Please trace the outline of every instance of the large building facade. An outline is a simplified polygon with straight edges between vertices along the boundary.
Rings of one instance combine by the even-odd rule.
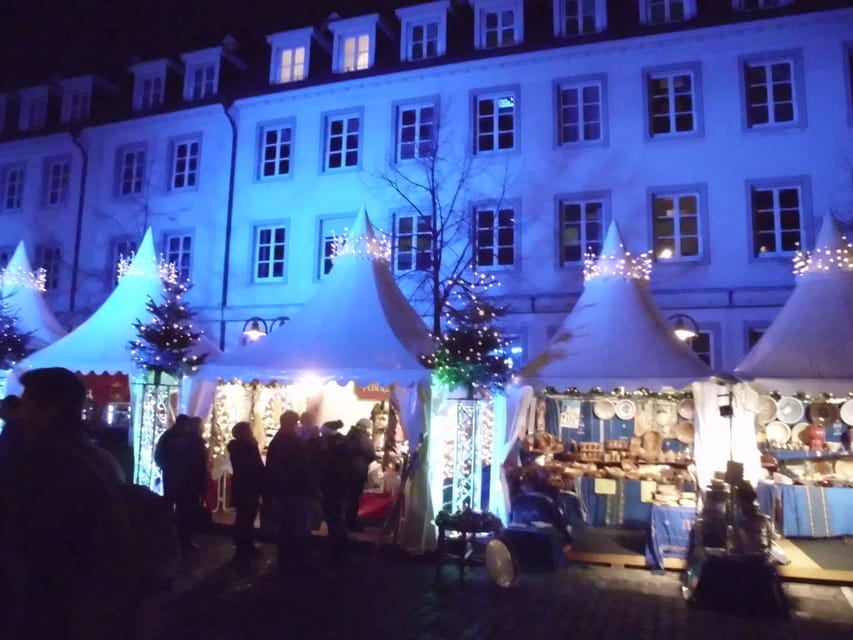
[[[510,310],[503,322],[525,358],[540,351],[582,291],[584,255],[599,248],[608,223],[617,220],[631,252],[653,252],[652,294],[666,314],[689,314],[701,331],[692,346],[717,369],[732,370],[784,303],[793,287],[792,256],[812,246],[822,216],[830,211],[847,227],[853,226],[853,10],[845,2],[792,0],[438,0],[382,12],[344,17],[268,33],[264,61],[243,56],[231,37],[210,48],[129,64],[125,79],[91,75],[6,91],[0,98],[0,263],[24,239],[34,263],[47,269],[48,303],[71,327],[86,318],[112,289],[118,256],[132,252],[146,227],[152,226],[162,252],[195,284],[190,298],[206,331],[228,348],[241,343],[246,319],[291,316],[311,296],[332,266],[333,236],[344,234],[362,204],[393,245],[392,266],[425,319],[433,313],[413,274],[429,266],[431,243],[442,242],[418,214],[435,206],[458,217],[465,232],[443,248],[501,281],[494,293]]]

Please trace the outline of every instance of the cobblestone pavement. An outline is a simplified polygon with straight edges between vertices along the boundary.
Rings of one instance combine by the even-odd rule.
[[[853,608],[839,587],[786,583],[784,587],[793,611],[789,619],[776,620],[742,617],[689,608],[681,598],[678,574],[656,576],[645,570],[574,566],[553,571],[523,571],[513,587],[503,590],[492,584],[483,568],[472,569],[461,585],[454,567],[446,564],[437,587],[434,581],[434,566],[426,561],[366,553],[355,554],[352,563],[334,574],[318,570],[315,578],[285,587],[277,576],[273,546],[261,545],[262,553],[247,563],[232,563],[230,543],[222,536],[201,537],[202,548],[185,560],[171,597],[149,616],[153,636],[162,640],[175,639],[233,640],[274,638],[459,639],[513,639],[593,638],[601,640],[667,639],[671,638],[724,639],[748,638],[846,640],[853,638]]]

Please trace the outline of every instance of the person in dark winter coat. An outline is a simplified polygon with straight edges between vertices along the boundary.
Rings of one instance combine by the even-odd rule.
[[[163,476],[164,496],[173,506],[175,514],[175,524],[185,552],[198,547],[192,542],[192,537],[203,509],[202,502],[207,489],[208,477],[206,447],[202,438],[198,433],[190,428],[190,418],[183,414],[177,416],[174,424],[160,438],[155,449],[155,461],[162,470]]]
[[[227,446],[233,470],[232,487],[232,502],[237,511],[234,526],[234,541],[237,555],[247,555],[255,552],[254,539],[254,522],[257,515],[264,482],[264,467],[256,440],[248,422],[238,422],[231,431],[234,438]]]
[[[340,564],[347,560],[347,538],[344,514],[345,499],[347,488],[347,469],[349,461],[346,438],[338,431],[344,426],[341,420],[325,422],[322,426],[316,463],[316,475],[322,496],[321,501],[323,517],[327,525],[329,557],[332,564]]]
[[[368,475],[368,470],[371,463],[376,460],[376,454],[372,440],[369,434],[371,425],[369,420],[362,417],[349,431],[346,437],[349,458],[347,490],[345,515],[348,528],[352,531],[363,531],[363,527],[358,518],[358,513],[360,501]]]

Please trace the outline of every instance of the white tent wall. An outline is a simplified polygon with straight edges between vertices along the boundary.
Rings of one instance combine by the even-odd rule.
[[[512,448],[527,425],[527,416],[534,397],[533,387],[508,385],[505,390],[505,395],[495,394],[494,401],[494,432],[492,444],[492,458],[490,478],[489,510],[506,525],[509,521],[510,509],[510,495],[508,482],[505,472],[504,465]]]
[[[729,459],[744,464],[744,478],[755,486],[761,476],[760,455],[757,445],[754,425],[758,399],[758,394],[746,384],[738,383],[731,386],[711,381],[693,383],[695,441],[694,450],[697,477],[700,488],[708,485],[716,472],[725,472]],[[720,416],[720,407],[731,403],[732,418]]]

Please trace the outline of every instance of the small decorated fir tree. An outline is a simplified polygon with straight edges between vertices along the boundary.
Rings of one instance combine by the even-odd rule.
[[[0,369],[11,369],[32,351],[28,346],[31,334],[18,330],[18,317],[8,304],[5,297],[0,294]]]
[[[195,315],[183,299],[191,286],[187,284],[163,278],[163,302],[158,304],[149,296],[146,306],[152,316],[150,321],[146,323],[138,320],[134,324],[139,337],[128,344],[133,357],[139,367],[155,372],[155,379],[159,380],[160,374],[165,373],[177,378],[191,371],[203,364],[207,354],[196,355],[192,353],[193,348],[200,340],[202,333],[193,330],[192,320]]]

